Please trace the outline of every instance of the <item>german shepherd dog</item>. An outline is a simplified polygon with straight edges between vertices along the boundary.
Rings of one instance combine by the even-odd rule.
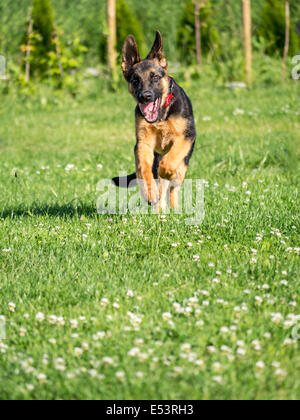
[[[190,159],[193,153],[196,137],[196,131],[191,102],[185,93],[168,74],[168,65],[163,52],[163,42],[161,33],[157,31],[155,41],[151,50],[146,59],[141,59],[135,39],[132,35],[128,36],[124,44],[122,54],[122,68],[125,79],[128,83],[129,91],[138,104],[135,111],[135,118],[137,142],[135,148],[136,173],[125,177],[118,177],[113,179],[113,183],[118,186],[128,188],[137,181],[141,189],[142,196],[151,206],[155,206],[158,212],[165,210],[167,205],[167,197],[169,191],[169,204],[172,209],[178,209],[178,193],[185,179]]]

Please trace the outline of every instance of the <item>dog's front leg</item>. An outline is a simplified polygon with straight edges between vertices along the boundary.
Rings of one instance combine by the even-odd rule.
[[[141,189],[142,195],[149,205],[155,206],[159,200],[159,192],[157,184],[153,176],[154,150],[154,142],[148,141],[149,142],[138,141],[135,150],[136,164],[137,178]]]
[[[164,179],[171,181],[175,180],[178,176],[177,172],[183,161],[190,151],[192,146],[192,141],[184,137],[180,138],[177,138],[169,152],[164,156],[160,163],[159,168],[159,176]]]

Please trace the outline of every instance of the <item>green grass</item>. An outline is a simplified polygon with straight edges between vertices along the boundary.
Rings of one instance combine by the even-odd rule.
[[[299,84],[232,92],[222,89],[209,89],[196,84],[187,88],[194,105],[198,131],[197,147],[190,166],[189,178],[206,179],[205,200],[206,218],[200,227],[191,227],[184,224],[185,215],[168,215],[165,222],[158,216],[101,216],[96,213],[96,185],[99,180],[117,175],[120,170],[131,172],[134,168],[133,148],[134,143],[133,102],[124,88],[118,96],[100,91],[77,101],[38,95],[29,100],[2,97],[0,105],[0,292],[0,314],[6,317],[7,339],[0,344],[0,399],[300,399],[300,366],[299,343],[292,335],[293,325],[300,324],[299,293]],[[52,315],[64,318],[65,326],[51,325],[47,319]],[[39,323],[35,316],[42,312],[46,319]],[[79,321],[76,329],[71,328],[70,319]],[[172,313],[172,323],[167,320],[163,313]],[[8,309],[11,302],[16,305],[14,313]],[[75,348],[83,348],[82,355],[76,355]],[[259,361],[265,362],[262,370],[256,366]],[[68,164],[74,164],[74,169],[65,171]],[[194,261],[193,255],[199,255],[199,262]],[[130,289],[134,296],[127,296]]]

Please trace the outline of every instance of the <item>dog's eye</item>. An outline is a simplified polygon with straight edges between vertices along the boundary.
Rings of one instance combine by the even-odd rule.
[[[133,78],[132,85],[135,87],[137,87],[139,83],[139,81],[136,77],[134,80]]]

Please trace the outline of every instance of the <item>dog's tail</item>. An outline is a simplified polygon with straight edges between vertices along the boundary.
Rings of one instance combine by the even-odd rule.
[[[138,185],[137,181],[137,177],[136,173],[130,175],[121,177],[116,177],[112,179],[113,184],[120,188],[126,188],[135,187]]]
[[[117,177],[116,177],[112,179],[112,183],[118,187],[123,188],[132,188],[138,186],[137,174],[135,173],[127,176]],[[158,179],[158,170],[160,162],[162,158],[162,156],[157,153],[154,153],[154,160],[152,170],[154,179]]]

